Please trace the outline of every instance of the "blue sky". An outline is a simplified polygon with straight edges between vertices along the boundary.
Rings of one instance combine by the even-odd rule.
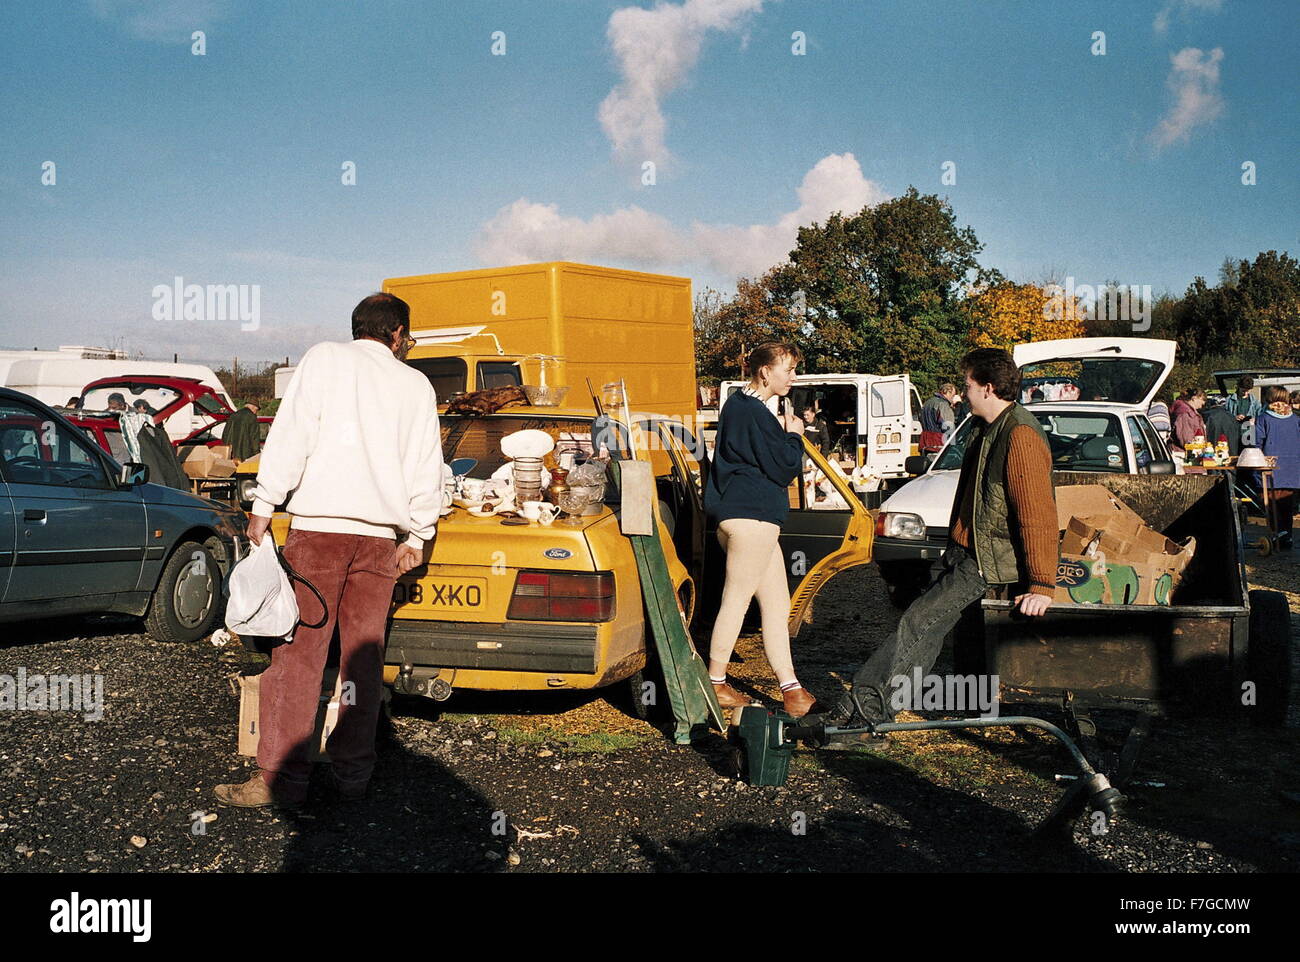
[[[1048,271],[1086,284],[1112,280],[1180,293],[1197,273],[1213,278],[1224,256],[1249,257],[1270,248],[1300,253],[1296,60],[1300,7],[1289,0],[1133,0],[1129,2],[966,2],[962,0],[697,0],[655,5],[577,0],[534,2],[159,0],[9,1],[0,34],[0,347],[114,344],[152,356],[215,361],[296,357],[315,340],[345,338],[351,306],[389,276],[562,258],[678,274],[725,291],[785,256],[799,224],[917,189],[944,194],[986,245],[982,260],[1018,280],[1042,280]],[[152,290],[180,275],[187,283],[260,285],[259,328],[223,320],[155,321]],[[656,184],[640,183],[644,160],[656,162]],[[356,163],[356,186],[341,184],[343,162]],[[193,30],[205,31],[206,54],[191,53]],[[1106,55],[1093,56],[1093,31],[1105,31]],[[493,31],[505,32],[505,56],[492,55]],[[944,162],[956,164],[956,184],[940,183]],[[1245,161],[1256,164],[1256,185],[1241,184]],[[793,32],[806,35],[806,54],[791,54]],[[41,184],[44,162],[55,162],[55,184]]]

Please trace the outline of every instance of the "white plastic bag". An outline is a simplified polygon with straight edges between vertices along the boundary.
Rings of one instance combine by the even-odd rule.
[[[227,580],[229,595],[226,608],[225,620],[226,628],[239,635],[290,639],[299,619],[299,611],[292,583],[280,563],[274,538],[268,530],[259,544],[252,547],[248,555],[234,566]]]

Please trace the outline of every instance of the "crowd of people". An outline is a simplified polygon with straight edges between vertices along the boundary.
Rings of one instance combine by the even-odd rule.
[[[1195,386],[1187,388],[1171,401],[1168,395],[1158,396],[1148,410],[1149,419],[1178,459],[1185,460],[1188,446],[1198,439],[1214,445],[1225,441],[1230,456],[1237,457],[1247,448],[1258,448],[1266,458],[1276,458],[1276,466],[1270,469],[1267,483],[1278,550],[1288,551],[1292,549],[1296,494],[1300,487],[1300,390],[1290,391],[1279,385],[1263,386],[1257,398],[1254,393],[1255,379],[1248,375],[1240,378],[1231,394],[1212,402],[1204,390]],[[1238,468],[1237,484],[1260,493],[1264,485],[1257,468]]]

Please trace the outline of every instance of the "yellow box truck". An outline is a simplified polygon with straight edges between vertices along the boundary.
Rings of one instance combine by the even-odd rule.
[[[586,380],[596,389],[621,378],[636,409],[693,420],[696,406],[691,279],[566,262],[552,262],[517,266],[385,279],[382,288],[410,304],[412,336],[418,341],[407,360],[431,378],[441,404],[454,394],[510,384],[538,385],[542,377],[540,354],[558,359],[545,365],[545,384],[569,386],[566,406],[587,405]]]

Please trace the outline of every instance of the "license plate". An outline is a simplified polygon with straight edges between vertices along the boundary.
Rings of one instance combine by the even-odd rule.
[[[410,605],[423,609],[449,611],[481,609],[486,603],[486,578],[459,578],[443,577],[435,579],[395,583],[392,604],[397,607]]]

